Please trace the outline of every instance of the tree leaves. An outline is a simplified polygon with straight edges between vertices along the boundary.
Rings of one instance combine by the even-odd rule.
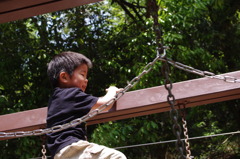
[[[69,50],[83,53],[92,60],[94,66],[89,73],[89,83],[87,92],[97,96],[103,95],[107,87],[112,84],[122,87],[126,86],[127,82],[140,73],[146,65],[156,57],[156,38],[153,27],[153,20],[149,15],[152,7],[147,7],[148,1],[133,0],[125,1],[119,0],[112,4],[108,1],[42,15],[23,20],[0,25],[0,77],[0,113],[4,114],[46,106],[51,91],[46,74],[46,65],[52,57],[60,52]],[[199,69],[213,72],[217,74],[232,71],[239,70],[240,34],[239,2],[232,0],[189,0],[185,1],[177,0],[156,0],[159,7],[159,21],[163,33],[164,45],[171,47],[167,52],[168,57],[180,62]],[[114,147],[174,139],[171,122],[168,113],[156,114],[93,126],[89,134],[91,141]],[[239,101],[238,100],[187,109],[187,118],[190,137],[215,133],[239,130],[240,125],[239,110]],[[193,155],[197,158],[204,158],[225,155],[225,158],[236,157],[239,153],[239,137],[234,136],[228,139],[224,138],[218,138],[210,140],[199,140],[191,142]],[[0,143],[2,151],[1,157],[18,158],[27,158],[40,155],[38,150],[27,152],[32,146],[41,148],[40,140],[33,138],[25,138],[21,139],[4,141]],[[175,156],[175,144],[166,144],[127,149],[122,150],[130,158],[164,158],[164,156]],[[158,62],[150,73],[144,76],[141,80],[132,90],[162,85],[164,81],[160,71],[162,63]],[[170,77],[173,82],[187,80],[199,77],[171,67]],[[16,145],[23,145],[17,148]]]

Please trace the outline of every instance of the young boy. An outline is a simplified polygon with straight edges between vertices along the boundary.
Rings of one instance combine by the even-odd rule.
[[[48,65],[48,75],[52,84],[54,88],[53,94],[49,101],[47,119],[47,127],[50,128],[57,125],[61,125],[69,122],[75,119],[80,118],[88,113],[93,110],[106,103],[116,95],[116,93],[121,90],[116,87],[112,86],[108,88],[105,96],[101,97],[95,97],[91,95],[84,93],[87,86],[88,81],[87,76],[88,72],[88,68],[92,68],[92,63],[88,58],[81,54],[73,52],[63,52],[52,59]],[[86,134],[85,125],[83,122],[82,124],[63,130],[59,132],[51,133],[47,134],[48,138],[48,142],[47,145],[53,159],[58,159],[122,159],[126,159],[125,155],[118,151],[110,148],[92,143],[86,142]],[[111,107],[111,106],[107,108],[108,111]]]

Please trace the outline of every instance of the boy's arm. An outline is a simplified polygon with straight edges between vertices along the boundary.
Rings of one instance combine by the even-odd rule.
[[[98,101],[96,103],[91,109],[91,111],[96,109],[100,106],[107,103],[109,101],[114,98],[115,95],[123,89],[120,89],[114,86],[110,86],[106,91],[107,91],[106,95],[102,97],[99,97]],[[104,111],[106,111],[110,109],[111,109],[111,108],[113,104],[113,103],[107,107]]]

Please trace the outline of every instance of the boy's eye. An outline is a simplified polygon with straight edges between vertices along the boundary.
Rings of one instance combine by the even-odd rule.
[[[84,74],[79,74],[82,75],[85,79],[86,75]]]

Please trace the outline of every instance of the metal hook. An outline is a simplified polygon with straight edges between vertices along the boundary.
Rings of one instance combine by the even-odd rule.
[[[162,47],[163,51],[163,53],[164,54],[160,55],[158,47],[156,50],[157,50],[157,57],[162,58],[164,58],[166,55],[166,50],[170,48],[168,46],[164,46]]]

